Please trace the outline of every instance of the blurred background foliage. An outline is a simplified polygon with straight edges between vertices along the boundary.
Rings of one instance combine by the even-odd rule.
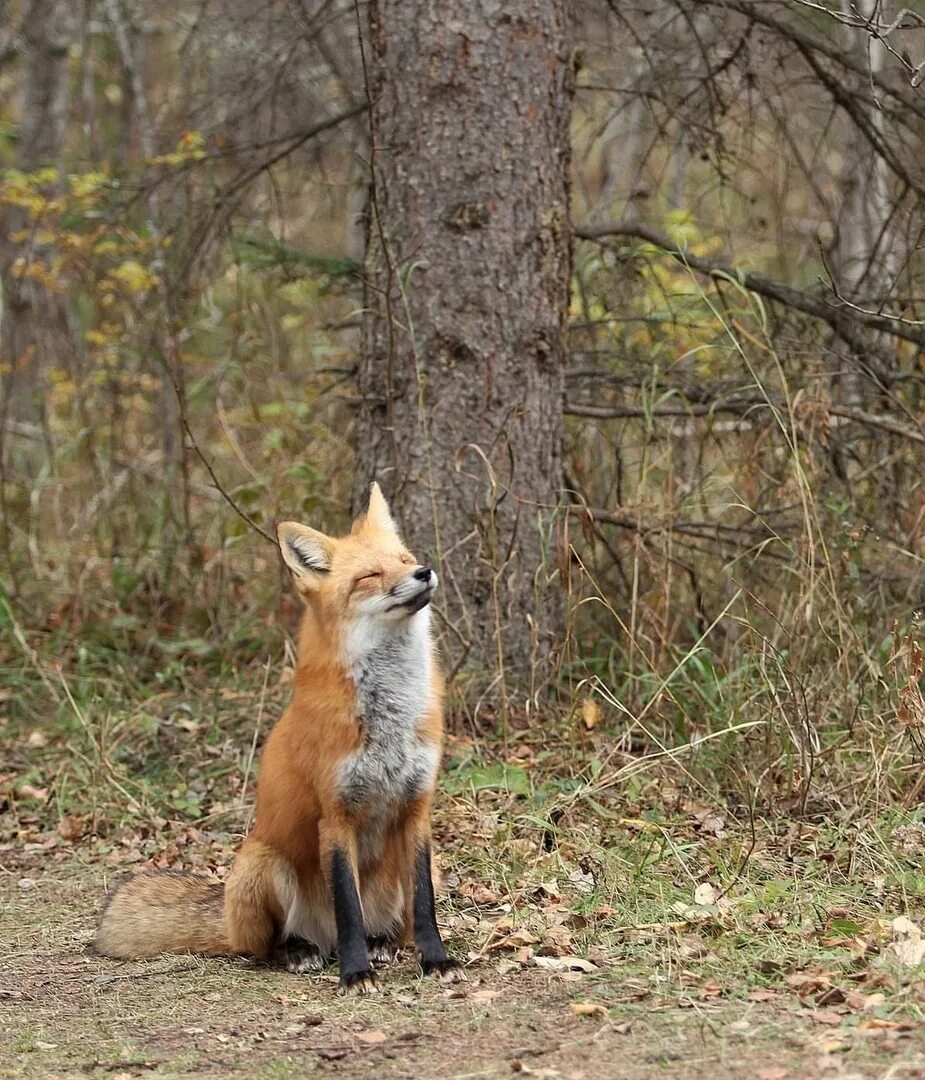
[[[566,393],[567,445],[559,560],[571,612],[554,694],[501,720],[521,726],[547,708],[594,745],[572,749],[575,773],[603,791],[641,759],[679,763],[683,783],[705,785],[738,805],[822,808],[923,797],[917,611],[924,597],[923,346],[921,0],[886,34],[890,13],[799,2],[583,2],[577,6],[576,97],[572,130],[574,259]],[[8,1],[0,41],[0,270],[3,282],[2,425],[0,429],[0,648],[10,723],[27,729],[55,714],[77,746],[111,764],[145,744],[145,697],[198,686],[266,688],[267,662],[286,668],[285,634],[296,616],[272,546],[252,527],[295,516],[332,531],[348,523],[369,153],[354,4],[279,0],[167,3],[154,0]],[[459,697],[456,731],[478,736],[495,720]],[[118,754],[100,747],[108,724],[116,724]]]

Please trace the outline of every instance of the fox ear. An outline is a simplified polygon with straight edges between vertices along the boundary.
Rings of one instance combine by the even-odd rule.
[[[397,535],[397,529],[386,501],[378,484],[374,482],[370,484],[368,504],[365,513],[360,516],[354,526],[355,530],[365,526],[379,531],[388,532]]]
[[[331,540],[323,534],[306,526],[293,522],[282,522],[277,527],[277,535],[283,559],[292,574],[297,589],[301,592],[311,591],[318,587],[321,578],[330,571],[333,554],[333,548]]]

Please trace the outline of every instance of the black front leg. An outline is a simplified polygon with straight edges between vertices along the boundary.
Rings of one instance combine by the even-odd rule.
[[[435,973],[452,978],[456,976],[448,974],[458,967],[457,962],[448,958],[437,927],[431,865],[431,852],[429,843],[425,842],[417,850],[414,868],[413,924],[415,944],[420,958],[421,968],[425,974]]]
[[[356,879],[348,855],[340,848],[334,848],[331,858],[331,883],[337,932],[340,971],[339,992],[371,993],[376,991],[375,978],[367,951],[365,930]]]

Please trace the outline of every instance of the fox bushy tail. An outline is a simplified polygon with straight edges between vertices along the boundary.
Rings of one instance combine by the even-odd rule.
[[[153,956],[164,953],[193,953],[222,956],[231,952],[225,927],[223,885],[195,875],[168,871],[137,874],[118,886],[111,896],[102,914],[94,945],[100,953],[114,958],[125,959]]]

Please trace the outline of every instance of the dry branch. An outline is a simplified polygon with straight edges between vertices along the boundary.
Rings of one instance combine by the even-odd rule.
[[[904,339],[925,348],[925,333],[892,316],[875,314],[853,307],[837,306],[803,291],[754,273],[695,255],[681,248],[669,238],[642,222],[619,221],[602,225],[586,224],[575,226],[575,237],[593,242],[622,237],[636,238],[652,244],[683,265],[700,274],[719,280],[726,279],[738,282],[749,291],[825,322],[850,345],[864,351],[865,347],[857,338],[851,324],[859,325]]]
[[[645,406],[620,404],[608,405],[595,405],[571,401],[565,402],[565,414],[595,419],[664,418],[689,418],[723,414],[742,415],[760,408],[769,408],[785,414],[789,407],[785,400],[756,396],[752,398],[681,404]],[[901,423],[884,414],[875,414],[855,407],[832,402],[819,402],[818,406],[832,415],[925,445],[925,432]]]

